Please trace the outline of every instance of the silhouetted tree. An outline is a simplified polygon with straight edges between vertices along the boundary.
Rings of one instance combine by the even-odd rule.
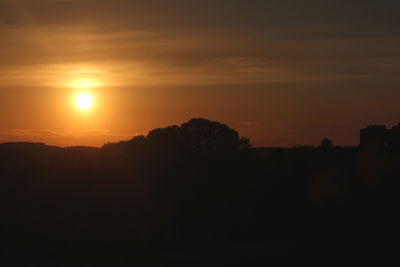
[[[240,142],[240,148],[243,149],[248,149],[252,147],[251,143],[249,138],[245,137],[242,137],[239,142]]]
[[[334,147],[332,140],[328,138],[325,138],[321,140],[320,147],[323,148],[327,149],[328,147],[328,149]]]
[[[146,144],[146,137],[142,135],[138,135],[129,140],[125,141],[120,141],[117,143],[110,143],[110,142],[103,145],[101,149],[104,151],[112,151],[121,150],[119,151],[128,150],[141,150],[145,148]]]
[[[130,140],[116,143],[107,143],[102,148],[103,150],[128,149],[138,149],[138,148],[150,150],[162,151],[171,153],[181,151],[207,153],[233,151],[243,149],[247,149],[251,147],[250,140],[245,137],[240,138],[238,132],[234,130],[222,123],[201,118],[194,118],[185,123],[180,126],[170,126],[163,128],[158,128],[150,131],[146,137],[142,136],[137,136]]]
[[[226,125],[222,123],[201,118],[195,118],[181,125],[182,132],[185,139],[192,150],[197,151],[208,152],[225,151],[234,150],[238,150],[242,148],[249,148],[250,144],[249,139],[245,138],[240,138],[238,132],[230,128]]]

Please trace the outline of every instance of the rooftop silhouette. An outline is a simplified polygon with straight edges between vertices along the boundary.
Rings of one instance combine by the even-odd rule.
[[[360,147],[370,149],[376,149],[380,150],[384,149],[388,149],[396,151],[400,150],[400,124],[393,126],[389,128],[383,125],[370,125],[365,128],[360,130]]]

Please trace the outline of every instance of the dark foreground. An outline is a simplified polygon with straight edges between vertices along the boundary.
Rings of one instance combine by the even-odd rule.
[[[147,136],[116,144],[109,144],[100,149],[80,147],[72,148],[61,148],[29,143],[0,144],[0,178],[1,210],[0,231],[2,256],[0,260],[1,266],[252,266],[266,266],[277,262],[315,263],[322,266],[332,263],[342,264],[394,260],[398,253],[400,157],[395,152],[339,147],[301,147],[289,149],[250,149],[246,140],[238,138],[234,132],[225,132],[221,139],[200,131],[204,125],[185,132],[173,127],[154,131]],[[232,137],[232,142],[225,142]]]

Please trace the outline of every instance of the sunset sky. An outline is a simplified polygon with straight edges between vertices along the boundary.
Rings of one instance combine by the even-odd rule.
[[[250,138],[254,146],[290,146],[298,144],[318,144],[323,137],[330,137],[336,145],[358,145],[358,130],[368,124],[397,124],[400,120],[400,1],[276,0],[145,0],[0,0],[0,142],[17,141],[31,141],[63,146],[76,145],[100,145],[106,142],[127,139],[155,128],[182,123],[194,117],[202,117],[223,122]],[[93,99],[93,105],[87,109],[76,107],[75,98],[80,92],[87,92]]]

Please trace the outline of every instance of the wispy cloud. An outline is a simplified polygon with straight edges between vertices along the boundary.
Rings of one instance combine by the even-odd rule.
[[[107,142],[117,141],[122,140],[126,140],[132,138],[135,134],[113,133],[109,130],[105,129],[74,130],[75,131],[58,131],[47,129],[12,129],[14,130],[0,132],[0,142],[18,141],[37,142],[44,142],[48,144],[55,145],[65,146],[83,144],[88,145],[99,146]]]

